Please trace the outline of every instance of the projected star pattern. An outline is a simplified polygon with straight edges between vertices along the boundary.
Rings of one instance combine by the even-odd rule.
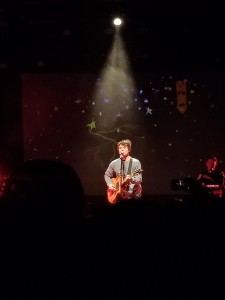
[[[133,97],[128,105],[125,98],[114,108],[115,104],[108,98],[102,98],[101,106],[97,105],[92,96],[92,89],[96,79],[93,75],[85,75],[81,81],[77,80],[79,75],[37,75],[28,74],[23,76],[24,96],[24,122],[25,150],[27,159],[31,159],[43,157],[58,159],[71,163],[78,172],[84,184],[87,194],[100,194],[104,193],[103,173],[110,160],[117,158],[116,141],[127,137],[133,142],[132,155],[139,158],[142,163],[144,171],[143,175],[145,191],[148,194],[170,193],[170,178],[181,177],[195,175],[208,154],[215,153],[221,158],[220,163],[223,163],[223,154],[221,148],[222,133],[224,129],[219,117],[224,108],[223,101],[223,92],[214,91],[214,83],[204,79],[181,78],[187,80],[187,97],[188,105],[187,110],[183,115],[177,110],[176,77],[171,75],[142,75],[138,78],[136,86],[132,92]],[[132,110],[131,120],[129,116],[129,110]]]

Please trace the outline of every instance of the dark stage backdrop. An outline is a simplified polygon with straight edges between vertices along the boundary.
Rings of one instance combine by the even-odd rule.
[[[154,73],[134,74],[134,86],[127,86],[122,81],[114,82],[111,90],[101,85],[102,78],[96,74],[80,73],[22,74],[23,127],[25,159],[49,158],[61,160],[70,164],[74,167],[82,181],[86,195],[105,195],[106,187],[103,177],[104,172],[111,160],[117,157],[116,142],[125,138],[129,138],[133,142],[132,155],[141,160],[143,171],[143,187],[145,195],[158,194],[172,194],[170,183],[172,178],[195,177],[197,173],[204,165],[204,159],[212,153],[218,156],[221,168],[225,169],[225,118],[225,79],[224,74],[216,72],[191,72],[181,73]],[[181,113],[178,109],[176,81],[186,81],[186,91],[187,109]],[[97,101],[94,92],[97,86],[99,92]]]

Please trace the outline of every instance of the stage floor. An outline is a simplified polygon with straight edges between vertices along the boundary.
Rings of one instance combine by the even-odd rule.
[[[183,201],[183,199],[185,199],[191,195],[189,194],[181,193],[179,194],[166,194],[148,195],[144,195],[139,199],[137,201],[153,203],[153,202],[158,205],[162,205],[169,202],[179,201],[178,202]],[[105,205],[109,204],[107,200],[107,199],[106,195],[89,195],[85,196],[85,202],[90,204],[97,205]]]
[[[107,200],[106,196],[102,195],[96,196],[85,196],[85,202],[84,213],[86,217],[104,215],[104,213],[110,211],[112,207],[119,206],[124,206],[120,209],[124,211],[122,212],[129,211],[135,213],[136,208],[140,213],[148,214],[152,216],[154,213],[158,214],[158,212],[168,215],[173,214],[175,218],[181,213],[185,216],[193,216],[198,219],[198,214],[200,214],[200,220],[202,212],[213,213],[217,213],[225,210],[225,199],[209,198],[199,194],[181,193],[176,194],[148,195],[143,195],[141,199],[135,200],[128,200],[122,201],[116,205],[110,204]],[[130,206],[129,203],[133,203]]]

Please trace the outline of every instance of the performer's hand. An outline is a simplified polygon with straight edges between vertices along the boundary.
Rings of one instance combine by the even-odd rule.
[[[127,175],[124,181],[124,183],[129,183],[133,180],[132,179],[131,175]]]
[[[109,189],[114,190],[115,190],[115,186],[113,184],[109,184],[108,187]]]

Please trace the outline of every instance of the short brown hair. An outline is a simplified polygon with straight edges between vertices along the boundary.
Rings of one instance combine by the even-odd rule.
[[[130,151],[131,147],[131,141],[128,139],[124,139],[126,140],[122,140],[117,143],[117,149],[120,145],[124,146],[127,146]]]

